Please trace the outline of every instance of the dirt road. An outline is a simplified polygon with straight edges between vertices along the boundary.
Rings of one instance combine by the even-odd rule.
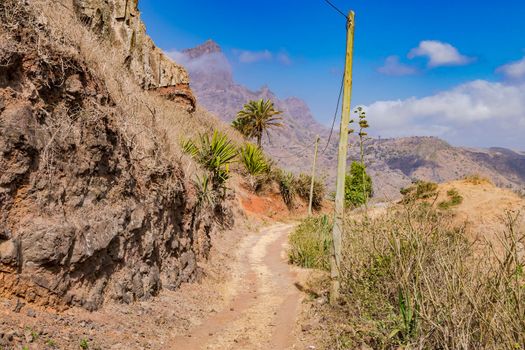
[[[228,287],[228,300],[227,307],[212,314],[198,326],[190,330],[188,334],[175,338],[174,349],[186,350],[211,349],[298,349],[296,343],[296,324],[301,298],[301,294],[295,286],[296,276],[286,261],[285,248],[287,236],[293,225],[278,224],[261,230],[259,234],[248,235],[240,245],[237,262],[232,268],[234,277]]]

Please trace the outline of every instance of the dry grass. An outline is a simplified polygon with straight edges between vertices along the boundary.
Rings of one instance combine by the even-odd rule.
[[[147,159],[152,167],[159,166],[166,162],[181,162],[185,174],[193,174],[199,171],[198,166],[180,150],[180,139],[195,137],[199,134],[220,130],[225,133],[236,143],[241,143],[242,139],[237,133],[206,111],[198,107],[196,111],[190,114],[173,102],[144,90],[140,87],[124,64],[125,54],[123,50],[106,40],[101,40],[78,20],[73,11],[72,1],[51,1],[37,0],[30,3],[35,13],[42,13],[36,21],[46,21],[46,33],[42,32],[38,40],[53,45],[58,52],[63,51],[65,56],[71,55],[77,57],[103,82],[117,111],[115,121],[123,139],[131,152],[132,158],[143,162]]]
[[[525,262],[525,231],[521,214],[517,211],[506,211],[502,218],[499,232],[485,232],[487,239],[474,241],[468,239],[463,226],[453,219],[454,212],[437,210],[435,206],[421,201],[411,201],[388,209],[380,214],[370,216],[353,214],[347,218],[343,240],[342,278],[341,303],[336,307],[314,303],[315,313],[309,316],[321,318],[323,326],[314,331],[315,337],[321,347],[327,349],[525,349],[525,277],[523,269]],[[294,235],[301,235],[291,239],[291,251],[303,254],[293,262],[306,266],[305,261],[326,261],[328,257],[319,228],[312,222],[305,221]],[[328,280],[322,280],[312,287],[319,296],[325,294]]]
[[[466,176],[462,179],[466,182],[474,185],[487,184],[492,184],[492,181],[488,178],[484,176],[477,174],[473,174],[471,175]]]
[[[453,227],[449,217],[423,204],[394,209],[375,219],[349,220],[344,241],[344,253],[342,274],[344,306],[336,312],[338,321],[332,327],[333,343],[329,345],[344,349],[357,347],[365,344],[375,349],[395,349],[401,347],[415,349],[514,349],[525,347],[525,303],[523,266],[525,262],[523,255],[523,245],[525,233],[518,230],[519,213],[507,212],[505,218],[506,230],[498,235],[504,250],[503,255],[497,252],[488,244],[482,254],[467,241],[461,227]]]

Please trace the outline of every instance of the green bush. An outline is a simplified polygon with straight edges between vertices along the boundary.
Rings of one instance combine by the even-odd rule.
[[[212,188],[210,181],[210,177],[206,174],[202,176],[196,176],[196,177],[193,183],[197,193],[197,207],[201,208],[207,205],[213,206],[216,202],[216,195]]]
[[[299,266],[310,268],[315,268],[324,270],[328,270],[330,266],[329,257],[330,259],[331,235],[332,224],[326,215],[315,217],[309,217],[302,222],[289,237],[290,247],[288,254],[290,262]]]
[[[262,176],[268,173],[270,169],[269,164],[262,150],[258,147],[250,143],[246,143],[239,151],[240,160],[244,167],[248,175],[250,186],[254,191],[258,190],[261,184]]]
[[[363,164],[354,161],[351,164],[350,172],[345,177],[345,202],[347,207],[357,207],[367,203],[369,198],[371,198],[373,193],[373,189],[371,177],[367,174],[365,166]]]
[[[456,206],[462,203],[463,199],[463,198],[456,189],[449,189],[451,190],[447,191],[448,200],[440,202],[438,205],[440,209],[445,209],[443,210],[449,209],[454,206]]]
[[[295,180],[297,192],[298,196],[307,202],[309,201],[310,192],[311,184],[311,175],[301,174]],[[325,194],[325,187],[323,183],[315,178],[314,183],[312,203],[312,207],[314,210],[318,210],[322,209],[322,202],[324,198]]]
[[[437,190],[438,186],[436,183],[417,180],[411,186],[401,189],[400,192],[403,196],[403,202],[406,203],[417,200],[431,198],[437,196]]]

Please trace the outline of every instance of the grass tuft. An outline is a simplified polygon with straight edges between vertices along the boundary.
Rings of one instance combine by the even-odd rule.
[[[291,247],[288,253],[290,262],[299,266],[307,268],[313,268],[325,270],[329,270],[329,255],[331,244],[331,232],[332,224],[326,215],[311,217],[302,222],[290,236],[289,239]]]

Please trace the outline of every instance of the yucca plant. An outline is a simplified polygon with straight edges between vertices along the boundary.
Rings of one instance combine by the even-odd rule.
[[[229,177],[229,164],[233,162],[237,155],[237,149],[228,138],[225,134],[215,131],[211,137],[207,134],[200,134],[198,144],[191,140],[184,141],[182,145],[183,150],[193,158],[211,173],[212,184],[215,189],[222,188]]]
[[[263,152],[260,148],[250,143],[247,143],[239,150],[240,160],[248,174],[249,181],[251,188],[255,191],[257,190],[260,184],[260,178],[263,174],[267,173],[269,169],[269,165]]]

